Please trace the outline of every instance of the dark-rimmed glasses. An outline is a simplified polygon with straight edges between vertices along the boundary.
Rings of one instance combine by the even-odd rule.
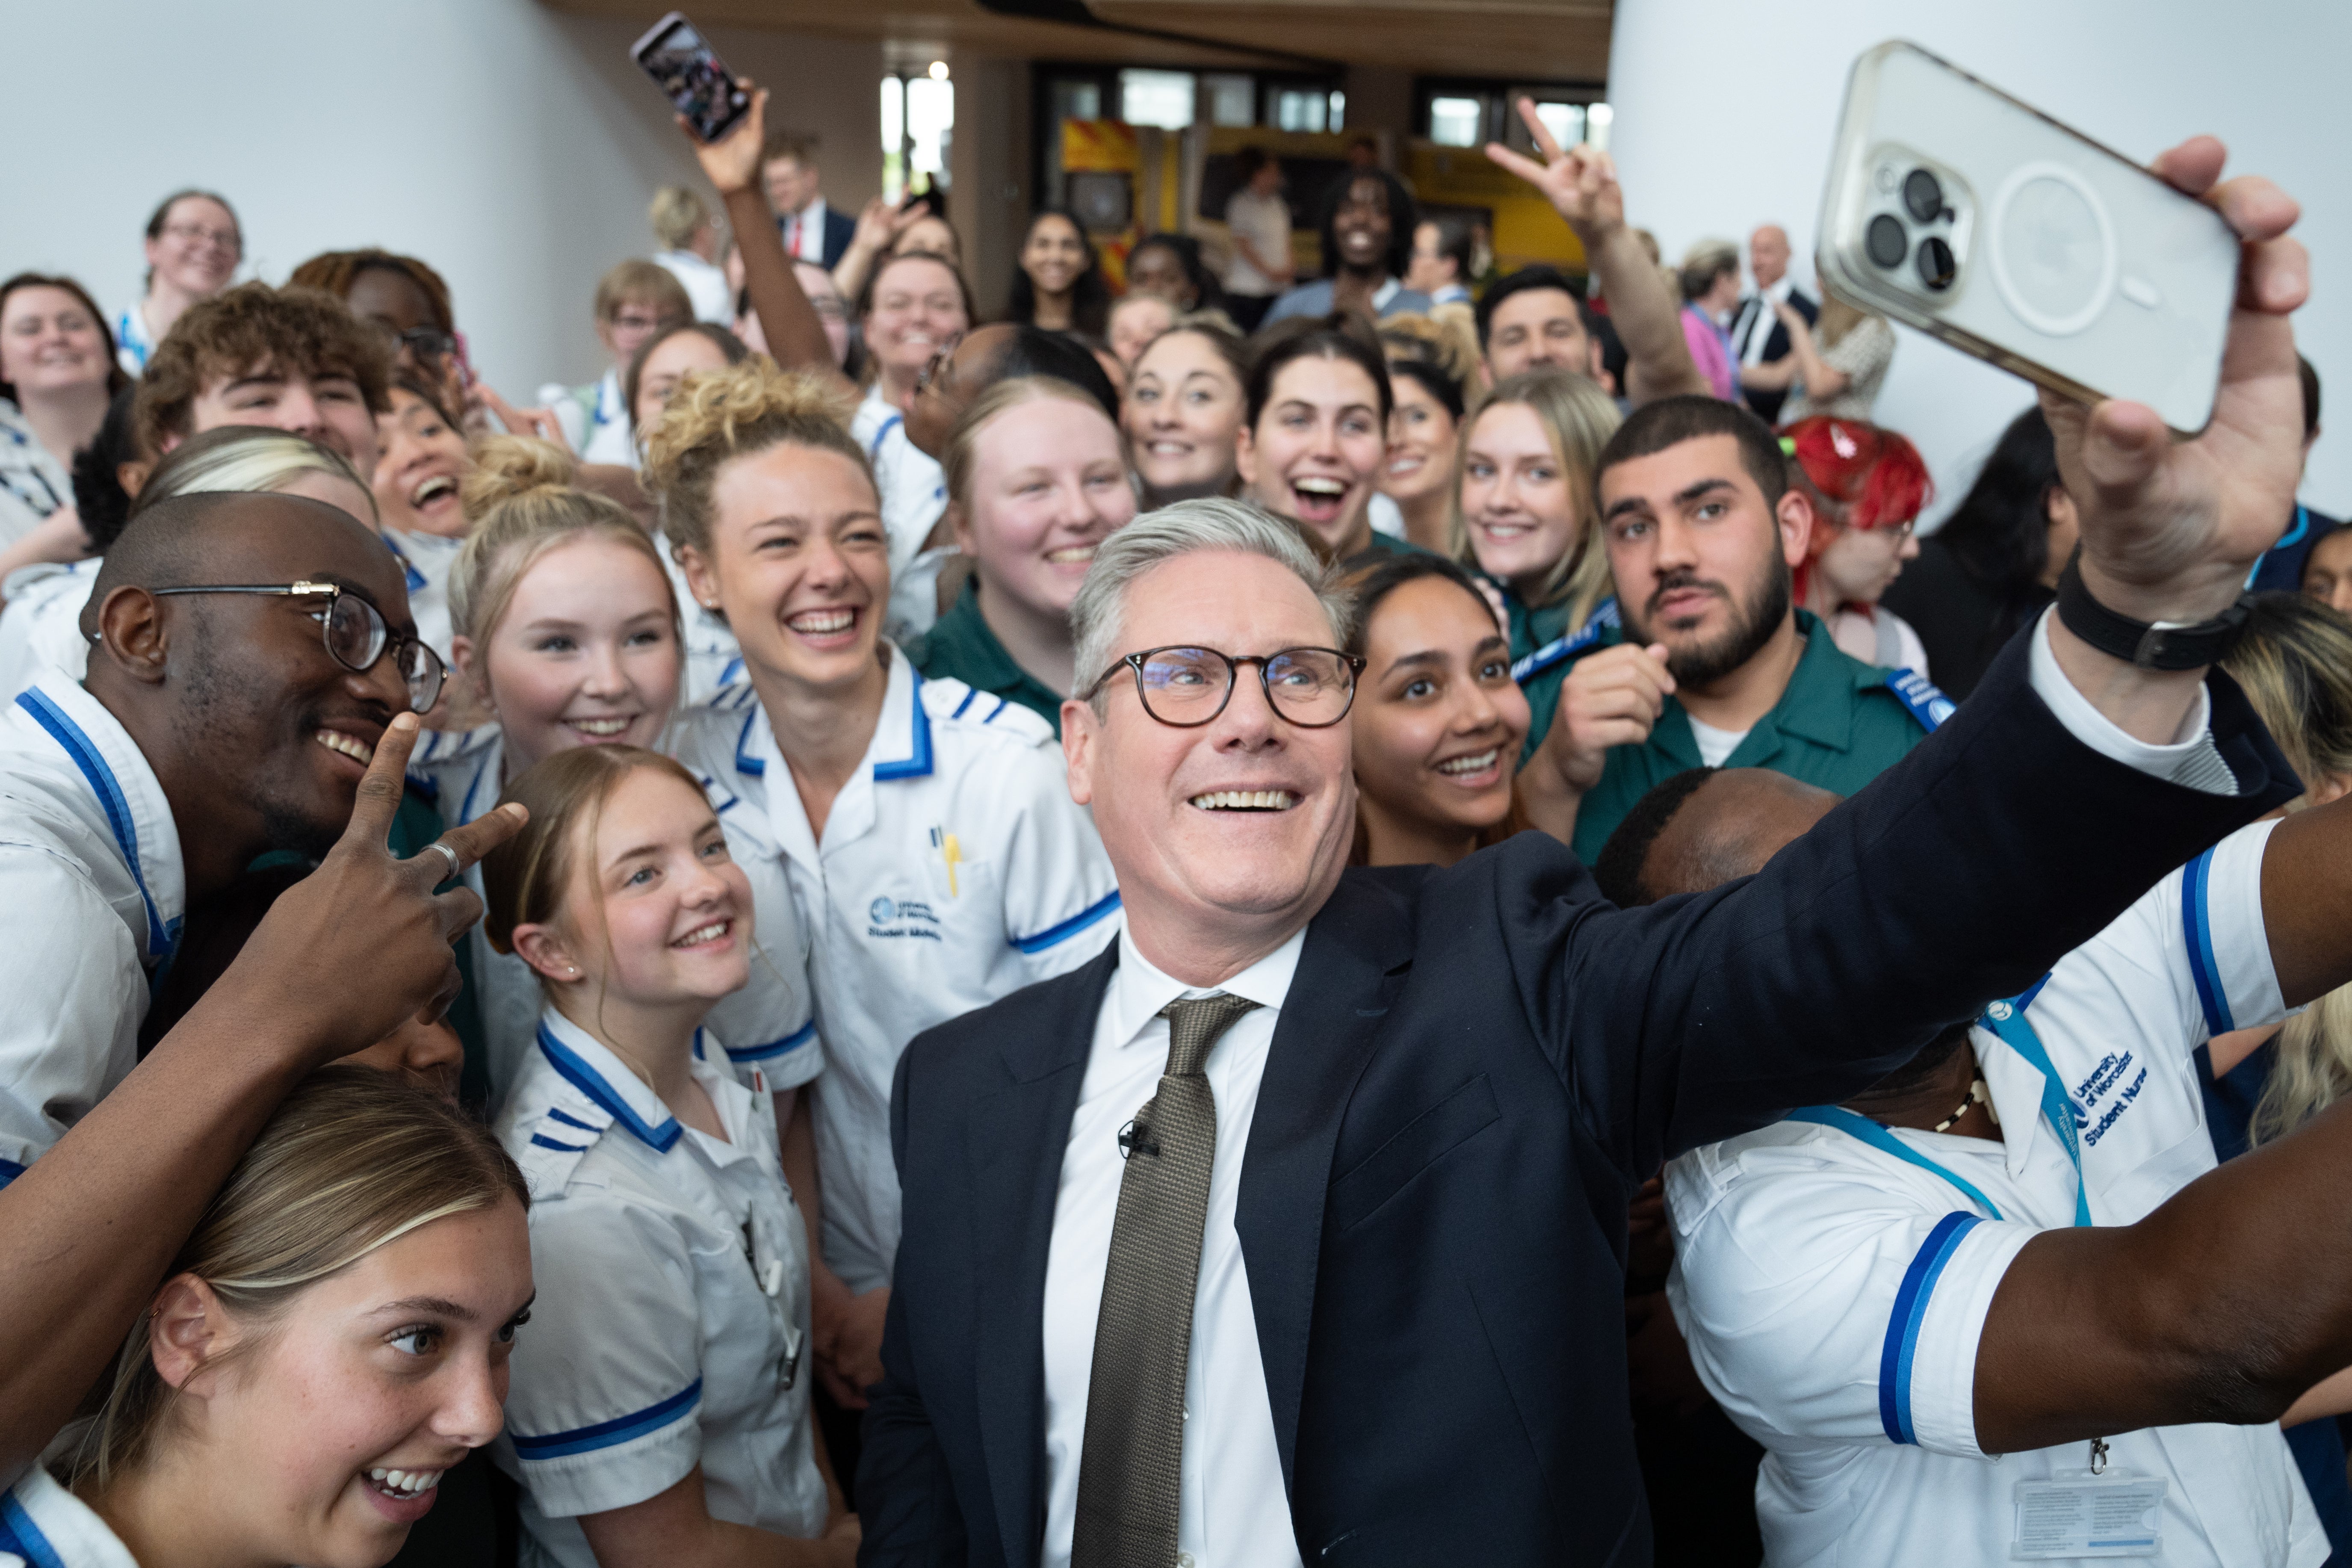
[[[1132,669],[1140,702],[1150,718],[1171,727],[1198,727],[1214,721],[1229,703],[1241,665],[1255,665],[1269,706],[1286,721],[1301,728],[1326,728],[1345,719],[1351,707],[1358,677],[1367,661],[1362,658],[1325,647],[1292,647],[1264,656],[1232,656],[1212,648],[1170,645],[1126,655],[1099,678],[1079,700],[1091,700],[1123,668]]]
[[[288,584],[230,584],[192,585],[150,589],[152,596],[209,594],[232,594],[328,598],[326,608],[309,612],[321,626],[324,647],[338,664],[353,672],[365,673],[389,650],[405,684],[412,710],[422,715],[435,705],[446,681],[446,668],[437,652],[415,637],[392,632],[378,608],[367,600],[331,583],[299,581]]]

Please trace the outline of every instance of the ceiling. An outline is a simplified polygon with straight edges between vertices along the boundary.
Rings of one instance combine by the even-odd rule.
[[[1345,65],[1405,68],[1419,74],[1487,77],[1519,81],[1604,79],[1613,0],[1088,0],[1096,18],[1115,26],[1096,27],[992,14],[971,0],[695,0],[694,16],[705,23],[950,47],[993,57],[1202,67],[1236,66],[1297,67],[1299,56]],[[560,11],[638,21],[647,13],[646,0],[548,0]],[[1118,31],[1118,26],[1150,29],[1151,37]]]

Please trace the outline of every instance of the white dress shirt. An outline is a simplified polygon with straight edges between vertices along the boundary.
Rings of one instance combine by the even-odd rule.
[[[1774,305],[1786,303],[1794,286],[1793,279],[1785,273],[1780,279],[1759,291],[1743,297],[1736,310],[1731,331],[1741,365],[1763,364],[1766,347],[1778,319]]]
[[[1179,1541],[1181,1568],[1296,1568],[1299,1565],[1235,1215],[1244,1158],[1273,1035],[1304,944],[1303,929],[1270,954],[1215,988],[1260,1004],[1229,1026],[1213,1047],[1204,1068],[1216,1105],[1216,1141],[1187,1364]],[[1122,930],[1119,963],[1103,1001],[1063,1163],[1047,1265],[1044,1316],[1047,1512],[1044,1568],[1065,1568],[1070,1558],[1097,1324],[1123,1170],[1118,1131],[1156,1092],[1169,1058],[1169,1025],[1158,1013],[1178,998],[1211,994],[1168,976],[1143,958]]]
[[[797,212],[782,216],[779,219],[780,233],[786,251],[796,259],[822,266],[828,210],[824,198],[820,195]]]

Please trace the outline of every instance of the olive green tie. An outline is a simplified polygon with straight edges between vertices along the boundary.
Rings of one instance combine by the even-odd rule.
[[[1160,1013],[1171,1024],[1166,1074],[1121,1141],[1128,1151],[1109,1249],[1093,1356],[1073,1539],[1072,1568],[1175,1568],[1178,1551],[1185,1386],[1193,1307],[1215,1146],[1216,1104],[1202,1068],[1212,1047],[1226,1028],[1258,1004],[1220,992],[1203,998],[1176,1000]]]

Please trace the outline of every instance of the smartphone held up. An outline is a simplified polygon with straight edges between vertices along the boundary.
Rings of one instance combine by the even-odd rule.
[[[749,112],[750,100],[734,77],[683,13],[672,12],[663,17],[632,46],[631,57],[662,90],[698,139],[707,144],[719,140]]]
[[[1822,281],[1841,295],[2052,389],[2081,399],[2120,398],[2147,404],[2180,434],[2200,431],[2210,418],[2240,265],[2239,239],[2218,213],[2123,157],[1916,46],[1894,40],[1866,52],[1854,65],[1828,176],[1816,262]]]

